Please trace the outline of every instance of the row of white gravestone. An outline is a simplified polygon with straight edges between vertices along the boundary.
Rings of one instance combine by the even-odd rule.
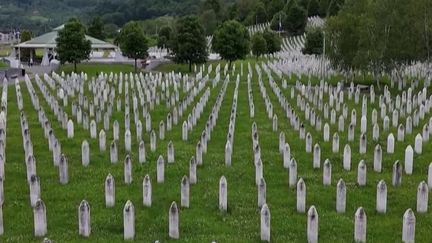
[[[306,103],[306,106],[303,98],[300,99],[300,96],[298,96],[297,101],[300,106],[302,110],[305,110],[305,117],[308,118],[311,112],[311,118],[316,116],[314,114],[314,110],[309,109],[309,103]],[[429,113],[430,107],[430,103],[425,99],[427,103],[427,108],[422,109],[423,105],[420,105],[421,109],[420,108],[419,116],[415,116],[418,121],[419,117],[423,119],[425,113]],[[393,110],[393,125],[395,128],[398,124],[397,120],[398,116],[397,110]],[[362,118],[365,118],[366,114],[366,95],[363,98]],[[375,108],[372,113],[372,125],[375,125],[377,122],[377,113]],[[381,104],[380,103],[381,109],[382,120],[386,115],[386,106]],[[336,113],[334,109],[332,109],[331,116],[331,123],[334,124],[336,119]],[[324,106],[324,118],[328,120],[328,107],[327,102]],[[346,118],[348,113],[346,104],[344,104],[343,115],[338,118]],[[355,126],[356,119],[355,110],[353,110],[351,118],[352,122]],[[365,132],[366,126],[366,119],[362,119],[362,128]],[[313,99],[309,95],[310,92],[304,92],[306,97],[309,97],[309,100]],[[343,92],[339,92],[340,99],[343,101]],[[333,96],[330,93],[330,104],[333,104],[332,100]],[[388,122],[384,122],[386,128],[384,129],[386,130],[388,126]],[[305,86],[297,85],[299,90]],[[315,97],[314,101],[316,101],[317,93],[315,91]],[[318,105],[319,111],[322,107],[319,103]],[[339,126],[339,130],[342,131],[343,127]],[[322,99],[322,93],[320,93],[320,99]],[[335,95],[336,98],[339,95]],[[314,102],[315,106],[317,102]],[[342,120],[340,119],[340,125]],[[319,89],[314,89],[316,91]],[[335,108],[338,109],[338,106]],[[372,94],[371,96],[372,100]]]
[[[123,211],[123,218],[124,240],[133,240],[135,237],[135,209],[133,204],[129,199],[125,205]],[[180,235],[179,224],[179,210],[177,206],[176,202],[172,202],[172,203],[169,209],[169,220],[168,218],[169,226],[169,237],[173,239],[179,239]]]
[[[412,166],[412,154],[409,146],[407,146],[406,154],[407,172],[410,173]],[[422,142],[423,140],[420,134],[418,134],[415,141],[416,147],[416,152],[421,154],[422,148]],[[333,152],[339,152],[339,138],[336,132],[333,138]],[[308,133],[306,137],[306,151],[311,153],[312,145],[312,136]],[[394,150],[394,137],[390,133],[388,141],[388,152],[392,153]],[[366,140],[363,134],[360,141],[360,153],[366,153]],[[329,128],[328,124],[325,124],[324,129],[324,140],[328,140],[329,134]],[[375,159],[376,162],[374,168],[378,171],[380,171],[380,163],[379,159]],[[350,160],[346,157],[347,152],[345,152],[344,161],[346,162]],[[353,137],[353,135],[350,136],[350,132],[353,134],[353,129],[349,129],[349,136],[347,137]],[[346,169],[349,169],[349,163],[344,163]],[[314,158],[318,158],[320,156],[314,154]],[[349,150],[348,149],[346,144],[345,151]],[[362,123],[365,120],[363,116]],[[430,134],[426,131],[427,136]],[[319,151],[319,148],[315,151]],[[425,127],[427,128],[427,124]],[[380,157],[381,156],[375,156]]]
[[[425,210],[423,205],[427,204],[427,188],[426,183],[422,182],[419,186],[417,198],[418,209],[420,213],[421,212]],[[365,184],[366,180],[365,179],[365,164],[362,160],[359,166],[358,183],[361,184]],[[356,225],[355,241],[366,241],[365,230],[358,229]],[[375,157],[377,161],[376,162],[373,168],[378,167],[376,168],[380,170],[380,161],[377,160],[381,160],[380,147],[378,147],[379,149],[376,149],[378,152],[376,156]],[[310,145],[306,144],[306,151],[310,153],[312,141],[309,132],[307,137],[306,135],[307,143],[309,139]],[[301,189],[300,192],[298,190],[298,207],[301,211],[302,205],[302,201],[299,197],[301,197],[302,193]],[[364,210],[359,210],[356,214],[356,218],[362,218],[361,214],[362,215],[364,214]],[[284,136],[281,132],[279,142],[279,147],[281,147],[281,145],[284,141]],[[302,179],[301,179],[298,184],[298,188],[302,189],[304,185],[304,183]],[[344,183],[340,181],[338,184],[338,189],[340,187],[339,186],[344,187]],[[318,156],[315,157],[321,156],[320,155],[319,144],[317,148],[315,151],[318,151]],[[383,182],[378,185],[378,189],[383,188]],[[411,148],[411,155],[412,153],[412,148],[409,146],[407,147],[409,153],[409,148]],[[377,192],[377,197],[378,197],[379,194],[379,189]],[[378,209],[378,198],[377,199],[377,211]],[[294,173],[290,173],[290,176],[296,173],[295,171]],[[264,236],[264,239],[267,239],[266,236]],[[360,231],[365,233],[358,233]],[[418,142],[421,139],[417,139]],[[386,201],[386,195],[385,197],[385,203]],[[362,228],[362,225],[358,227]],[[409,163],[409,159],[408,159],[408,165]],[[399,177],[397,176],[393,175],[395,176],[393,177]],[[385,210],[385,205],[384,207],[384,212]],[[350,147],[347,144],[348,148]],[[267,235],[267,234],[264,233],[264,235]],[[349,149],[345,149],[346,151]],[[384,182],[384,186],[385,188],[385,184]],[[425,203],[425,199],[426,197],[426,201]],[[263,234],[262,232],[262,236],[263,238]],[[350,154],[350,149],[349,152]],[[423,206],[418,206],[421,205]],[[426,209],[427,211],[427,206]]]
[[[170,224],[170,237],[174,238],[178,238],[178,225],[176,231],[174,226],[173,228],[173,224]],[[82,220],[85,222],[81,223],[81,216],[80,218],[80,234],[84,235],[84,236],[88,235],[90,231],[85,229],[82,227],[82,224],[87,224],[88,221]],[[108,176],[107,179],[107,184],[113,185],[113,180],[112,176]],[[128,227],[125,227],[125,238],[128,238],[128,231],[129,233],[133,231],[135,230],[132,230],[126,228]],[[171,213],[174,213],[176,207],[171,207],[170,212],[170,214],[171,216]],[[90,209],[88,208],[90,207],[85,207],[85,204],[82,208],[81,206],[79,210],[83,210],[86,208]],[[126,161],[125,163],[127,166],[129,160],[126,157]],[[82,147],[86,147],[86,143],[84,141],[83,145],[85,145]],[[160,174],[158,171],[158,182],[160,177],[159,174]],[[221,99],[219,103],[218,107],[220,107]],[[126,211],[128,211],[126,205],[125,210]],[[184,184],[185,179],[181,182]],[[168,155],[168,157],[172,157],[173,156]],[[225,91],[226,90],[226,86],[224,90]],[[159,161],[160,161],[161,156],[158,161]],[[158,162],[158,164],[162,164],[159,162]],[[109,204],[107,201],[107,205]],[[170,154],[169,150],[168,153]],[[171,219],[172,217],[170,216],[170,218]],[[216,109],[219,110],[219,108]],[[170,149],[171,148],[167,149],[170,150]],[[109,196],[106,197],[109,198]],[[127,222],[127,220],[124,221]],[[125,178],[127,177],[126,175]],[[177,217],[178,219],[178,214]],[[126,222],[125,225],[126,226]]]
[[[53,152],[54,165],[58,165],[59,173],[59,180],[61,184],[68,184],[69,180],[68,165],[68,161],[66,156],[60,152],[60,146],[58,141],[53,134],[52,130],[50,128],[49,142],[50,148]],[[31,177],[36,175],[36,161],[34,156],[28,152],[26,153],[30,155],[26,158],[27,176],[27,180],[31,183]],[[35,94],[31,91],[33,88],[29,79],[26,79],[26,84],[29,90],[29,93]],[[49,123],[48,119],[45,116],[45,124]],[[21,116],[22,121],[26,121],[25,116]],[[24,148],[26,151],[30,147],[26,147],[24,142]],[[84,158],[83,165],[86,162]],[[85,150],[85,142],[83,147]],[[23,125],[27,122],[22,122]],[[30,148],[31,152],[34,149]],[[43,128],[48,129],[46,126]],[[87,157],[89,156],[82,156]]]
[[[228,129],[227,137],[227,141],[225,147],[225,165],[227,166],[231,166],[234,141],[235,129],[236,124],[237,108],[238,90],[240,78],[238,74],[236,81],[236,85],[234,89],[233,101],[232,105],[231,112]]]
[[[108,122],[106,118],[108,117],[105,115],[105,117],[104,121],[105,119],[104,124],[104,128],[107,129],[108,129],[109,125],[109,120]],[[133,100],[135,100],[134,98]],[[174,120],[176,120],[175,118]],[[94,132],[93,133],[94,135]]]
[[[52,128],[51,127],[50,123],[42,107],[39,107],[39,101],[30,80],[26,76],[26,84],[29,92],[32,99],[33,105],[36,111],[38,111],[39,121],[41,125],[44,130],[45,138],[48,138],[49,150],[53,152],[53,157],[54,163],[55,165],[58,160],[58,159],[54,157],[58,157],[60,147],[59,142],[55,136]],[[39,87],[44,95],[49,93],[49,91],[44,91],[43,87],[45,87],[40,85],[39,83]],[[64,113],[60,110],[57,114],[61,114],[58,116],[59,122],[62,118],[60,115]],[[56,106],[52,108],[55,112],[56,111],[56,107],[59,107],[55,104],[51,104],[51,106]]]
[[[250,67],[250,64],[248,64],[250,69],[247,78],[248,94],[249,108],[249,112],[250,118],[254,118],[255,114],[255,107],[253,98],[252,85],[251,78],[252,80],[252,71]]]
[[[363,207],[359,207],[356,211],[354,217],[354,242],[366,242],[367,238],[367,218],[366,213]],[[415,225],[416,221],[414,213],[411,209],[407,209],[403,216],[402,225],[402,242],[415,242]],[[319,226],[318,213],[315,206],[311,206],[307,213],[307,241],[313,243],[318,242],[319,236]],[[260,235],[261,241],[266,241],[270,242],[271,232],[271,217],[270,210],[267,204],[264,204],[261,209],[260,216]]]
[[[381,149],[379,145],[377,145],[375,150],[374,163],[374,171],[381,171],[381,166],[382,154]],[[412,151],[411,153],[412,148],[408,145],[406,152],[406,170],[408,173],[412,173]],[[346,145],[344,154],[344,167],[349,170],[350,168],[350,150],[349,145]],[[360,138],[360,153],[366,153],[366,138],[364,134]],[[306,151],[310,153],[312,145],[311,136],[309,133],[306,137]],[[420,134],[417,134],[416,141],[417,151],[421,154],[421,142],[423,141]],[[339,142],[338,141],[338,137],[339,136],[335,135],[333,145],[333,152],[339,152],[338,146]],[[317,152],[319,152],[317,155],[314,155],[315,164],[318,164],[317,161],[320,155],[319,145],[315,147]],[[281,144],[283,144],[283,137],[281,134],[279,144],[281,150]],[[364,162],[362,167],[360,163],[358,168],[364,168]],[[400,176],[394,176],[394,178],[398,178]],[[316,165],[317,167],[320,165]],[[276,86],[271,85],[274,87]],[[361,119],[364,120],[366,119]],[[396,174],[398,173],[393,173]]]

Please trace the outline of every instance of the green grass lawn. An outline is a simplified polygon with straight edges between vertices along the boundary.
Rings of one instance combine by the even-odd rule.
[[[0,46],[0,57],[4,57],[8,56],[11,52],[12,51],[10,47],[11,46]]]
[[[252,91],[256,117],[250,119],[247,80],[247,63],[244,61],[244,72],[239,85],[236,124],[231,168],[224,165],[224,154],[235,85],[235,78],[240,71],[239,61],[235,73],[229,72],[231,77],[207,151],[203,158],[204,164],[197,169],[198,183],[190,188],[190,208],[180,208],[180,242],[260,242],[260,211],[257,205],[257,192],[253,159],[251,132],[252,123],[257,122],[265,178],[267,186],[267,201],[271,214],[271,238],[273,242],[306,242],[306,214],[296,212],[296,188],[288,188],[288,172],[283,167],[282,157],[278,149],[280,132],[284,132],[298,166],[298,178],[304,178],[307,188],[306,209],[315,204],[319,215],[319,242],[353,242],[354,214],[358,207],[364,207],[367,215],[367,242],[401,242],[402,216],[406,209],[412,208],[415,212],[417,185],[427,178],[427,170],[432,154],[430,142],[423,144],[423,154],[414,156],[414,174],[409,176],[404,174],[401,187],[391,186],[392,166],[395,160],[400,160],[403,164],[405,147],[413,143],[415,135],[421,130],[421,126],[413,128],[413,135],[406,135],[404,142],[397,142],[395,153],[390,155],[386,153],[387,133],[397,131],[392,126],[389,132],[381,130],[380,141],[383,151],[383,173],[373,172],[373,149],[376,143],[371,140],[372,129],[370,118],[372,109],[378,107],[378,96],[375,103],[368,106],[368,153],[363,155],[358,154],[361,106],[345,96],[345,103],[349,108],[349,114],[354,107],[357,111],[357,124],[354,142],[349,142],[353,154],[351,172],[342,169],[343,148],[347,141],[348,120],[345,120],[345,131],[340,134],[340,153],[332,153],[331,142],[324,142],[322,134],[305,121],[305,129],[313,136],[313,144],[319,143],[321,147],[321,168],[325,159],[330,159],[332,166],[332,186],[322,186],[322,169],[312,169],[313,153],[305,153],[305,142],[290,125],[285,113],[263,72],[263,83],[279,122],[278,131],[272,131],[272,122],[267,116],[264,100],[261,95],[254,60],[249,60],[253,68]],[[36,93],[62,146],[62,151],[69,159],[70,184],[60,185],[58,178],[58,169],[53,165],[52,156],[25,83],[20,83],[24,104],[24,111],[28,119],[37,165],[37,173],[41,180],[41,196],[47,207],[48,237],[56,242],[123,242],[123,208],[126,201],[131,200],[135,207],[135,242],[171,241],[168,236],[168,209],[173,200],[180,206],[180,183],[183,176],[189,174],[189,160],[195,153],[195,148],[222,87],[223,76],[221,82],[211,90],[211,96],[197,124],[189,134],[189,140],[185,142],[181,139],[183,122],[205,90],[198,94],[172,131],[167,131],[165,140],[158,140],[156,153],[150,151],[149,135],[145,130],[145,121],[140,108],[140,119],[143,123],[143,137],[146,145],[147,163],[138,164],[138,146],[132,108],[131,117],[133,182],[130,186],[123,183],[123,160],[127,154],[124,148],[124,111],[117,112],[114,104],[110,126],[116,119],[120,125],[119,160],[118,164],[110,164],[109,145],[113,139],[112,128],[107,133],[107,152],[100,152],[97,139],[90,139],[90,133],[75,122],[75,139],[68,139],[37,85],[33,82]],[[7,149],[6,177],[4,181],[5,199],[3,207],[4,234],[0,239],[5,242],[39,242],[43,239],[33,237],[33,216],[30,204],[20,126],[20,111],[18,110],[15,87],[11,85],[8,90]],[[78,236],[78,206],[84,198],[90,203],[92,231],[89,240]],[[168,141],[173,141],[175,149],[175,164],[167,164],[165,168],[165,184],[156,184],[156,161],[160,154],[166,159]],[[416,213],[416,242],[430,242],[429,232],[432,226],[432,217],[430,212],[424,214]],[[130,73],[134,66],[80,64],[77,70],[86,72],[91,76],[101,72]],[[376,185],[383,178],[387,184],[388,192],[387,214],[381,215],[375,212]],[[116,204],[114,208],[105,208],[104,195],[104,181],[109,172],[114,176],[116,185]],[[335,213],[336,183],[341,177],[347,185],[347,213]],[[228,211],[222,214],[218,208],[218,193],[219,179],[223,174],[228,180]],[[152,179],[153,201],[151,208],[144,207],[142,203],[142,180],[147,173]],[[158,123],[166,118],[169,110],[162,101],[151,113],[152,127],[158,135]],[[364,188],[357,185],[357,165],[362,158],[367,164],[367,184]],[[86,167],[81,166],[81,142],[86,139],[90,145],[90,165]],[[303,122],[305,114],[296,105],[297,91],[293,100],[289,89],[281,91]],[[185,67],[171,64],[161,66],[159,70],[168,71]],[[71,73],[72,65],[61,66],[60,72]],[[69,105],[63,109],[72,117],[70,100]],[[337,129],[337,124],[331,124],[331,137]],[[92,95],[84,84],[86,95],[93,101]],[[281,81],[273,75],[277,84],[281,89]],[[97,131],[103,127],[103,123],[97,123]],[[423,126],[428,118],[420,121]],[[129,96],[132,107],[132,91]],[[213,63],[213,77],[216,63]],[[296,83],[294,76],[290,83]],[[380,128],[383,121],[379,117]],[[55,91],[48,88],[54,96]],[[124,102],[124,91],[121,97]]]
[[[6,63],[2,61],[0,61],[0,68],[6,68],[10,66]]]

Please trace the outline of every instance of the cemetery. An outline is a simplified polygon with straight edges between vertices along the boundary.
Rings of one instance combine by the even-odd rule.
[[[197,35],[196,43],[189,43],[190,33],[175,32],[177,42],[168,48],[149,45],[138,22],[130,21],[121,28],[116,44],[88,37],[78,20],[72,19],[61,28],[17,45],[21,49],[43,48],[48,59],[48,50],[58,52],[60,67],[45,73],[27,73],[21,77],[4,77],[0,81],[0,242],[15,242],[312,242],[429,242],[432,219],[428,193],[432,188],[432,74],[429,60],[406,63],[387,70],[374,69],[373,62],[367,71],[335,65],[336,46],[328,56],[305,53],[310,41],[309,34],[289,34],[271,31],[272,21],[244,26],[232,19],[220,24],[212,35],[205,35],[196,17],[183,17],[176,26],[177,30],[187,29]],[[111,63],[83,63],[103,48],[111,49],[113,58],[120,54],[127,62]],[[339,24],[316,15],[305,18],[307,28],[321,28],[328,23],[328,38],[335,38],[330,27]],[[150,70],[138,68],[136,63],[148,59],[150,49],[161,54],[154,59],[160,63]],[[280,45],[273,51],[269,51],[271,43],[276,44]],[[263,39],[266,51],[258,50]],[[172,56],[167,63],[161,53]],[[324,37],[323,52],[327,51]],[[71,51],[70,39],[75,49]],[[43,46],[36,42],[43,39]],[[22,61],[14,55],[13,60]]]
[[[352,82],[347,90],[343,88],[342,81],[335,78],[327,81],[300,75],[282,73],[277,62],[242,61],[234,64],[230,71],[226,64],[195,66],[196,73],[102,73],[98,76],[90,76],[85,73],[55,73],[2,86],[1,139],[1,161],[2,235],[28,241],[48,237],[78,241],[84,237],[91,239],[132,239],[150,241],[173,239],[207,241],[243,240],[252,241],[327,241],[339,239],[361,241],[385,236],[388,240],[410,242],[417,236],[427,235],[431,219],[428,210],[428,191],[432,180],[431,151],[429,143],[430,109],[429,82],[406,83],[387,83],[382,92],[376,92],[372,84],[368,93],[363,92]]]

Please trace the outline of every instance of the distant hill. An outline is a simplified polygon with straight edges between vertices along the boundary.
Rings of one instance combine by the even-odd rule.
[[[105,22],[115,24],[119,26],[130,20],[139,20],[152,18],[165,15],[180,16],[189,14],[198,13],[202,4],[202,0],[0,0],[0,31],[5,31],[14,28],[25,29],[29,29],[38,34],[49,30],[63,23],[71,17],[78,17],[84,21],[88,20],[90,16],[97,15],[102,16]]]

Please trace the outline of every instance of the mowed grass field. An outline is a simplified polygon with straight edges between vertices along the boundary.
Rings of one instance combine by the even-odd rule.
[[[272,131],[272,121],[267,117],[264,100],[261,95],[255,70],[253,65],[252,89],[255,108],[255,117],[250,119],[247,82],[247,63],[244,61],[244,73],[239,84],[237,116],[231,168],[224,165],[224,154],[235,85],[235,77],[240,71],[240,62],[236,62],[236,72],[231,77],[207,151],[203,158],[203,165],[197,168],[198,183],[190,188],[190,208],[180,208],[180,242],[260,242],[260,210],[257,206],[257,188],[255,184],[255,167],[253,161],[251,130],[253,122],[257,124],[267,190],[267,201],[271,214],[271,238],[273,242],[306,242],[306,214],[296,212],[296,188],[288,188],[288,171],[283,167],[282,156],[279,152],[279,132],[284,132],[298,166],[298,178],[303,178],[307,186],[306,209],[315,204],[319,215],[319,242],[352,242],[354,231],[354,214],[358,207],[364,207],[367,217],[367,241],[372,242],[401,242],[403,212],[410,207],[415,211],[417,186],[422,180],[426,180],[428,166],[432,159],[432,150],[429,142],[423,144],[423,154],[414,156],[414,175],[404,175],[400,187],[391,186],[392,165],[396,159],[403,163],[405,147],[409,144],[414,144],[414,138],[428,118],[421,121],[421,126],[414,128],[413,135],[406,135],[405,142],[396,142],[395,153],[390,155],[386,154],[387,132],[397,133],[392,126],[390,131],[382,131],[382,119],[378,119],[381,129],[379,142],[383,149],[383,173],[373,172],[373,150],[376,144],[372,139],[371,111],[374,107],[378,110],[378,101],[368,105],[368,146],[366,155],[359,155],[361,104],[356,104],[345,95],[345,103],[349,108],[349,116],[354,107],[357,111],[357,121],[355,141],[350,143],[352,152],[351,172],[342,169],[343,148],[347,142],[347,129],[349,122],[345,119],[345,131],[340,134],[340,153],[332,153],[332,142],[323,142],[323,134],[304,121],[306,131],[312,134],[313,144],[319,143],[321,147],[321,169],[312,169],[313,153],[305,153],[305,142],[291,126],[264,73],[263,82],[280,122],[278,132]],[[59,183],[58,168],[53,165],[52,154],[48,149],[48,144],[24,82],[20,83],[24,104],[24,111],[28,120],[37,166],[37,172],[41,182],[41,197],[46,204],[48,227],[48,238],[57,242],[123,242],[123,206],[130,199],[135,205],[135,242],[171,241],[168,236],[168,209],[173,200],[180,206],[180,183],[183,176],[189,174],[189,160],[195,153],[195,148],[218,95],[222,87],[223,76],[219,85],[211,89],[211,96],[197,124],[189,134],[189,140],[185,143],[181,138],[181,125],[191,111],[194,104],[189,107],[172,131],[166,132],[166,138],[162,141],[158,139],[156,152],[150,152],[149,134],[144,131],[143,137],[146,145],[147,163],[138,164],[138,144],[135,134],[135,124],[131,118],[133,175],[133,184],[125,185],[123,181],[123,161],[126,155],[124,147],[124,112],[114,112],[110,125],[116,120],[120,123],[119,161],[116,165],[110,163],[108,146],[113,138],[112,127],[107,133],[107,152],[99,152],[98,139],[90,139],[90,133],[75,123],[75,139],[67,139],[66,132],[53,114],[35,82],[32,84],[62,146],[62,152],[68,156],[70,182],[66,186]],[[5,177],[4,181],[5,199],[3,206],[4,234],[0,239],[5,242],[41,242],[42,238],[33,237],[33,215],[30,203],[21,133],[20,118],[14,84],[8,87],[8,104]],[[90,203],[92,232],[89,239],[78,236],[78,207],[83,198]],[[162,154],[166,160],[167,146],[171,139],[175,145],[175,164],[165,164],[165,184],[156,184],[156,159]],[[432,229],[432,217],[430,212],[423,214],[416,213],[416,242],[430,242],[429,233]],[[388,193],[387,213],[383,215],[375,213],[376,184],[382,179],[387,183]],[[105,208],[104,181],[109,172],[114,176],[116,185],[116,203],[114,208]],[[336,183],[342,177],[347,185],[347,208],[344,214],[336,213]],[[224,174],[228,183],[228,211],[222,214],[218,208],[218,195],[219,179]],[[81,65],[78,72],[87,71],[91,77],[98,72],[131,72],[127,67],[96,65]],[[142,180],[147,173],[151,176],[153,190],[153,202],[150,209],[142,205]],[[151,113],[152,126],[158,135],[159,122],[166,119],[169,110],[162,101]],[[332,186],[322,186],[322,164],[327,157],[332,163]],[[357,186],[357,165],[362,158],[367,163],[367,187]],[[81,166],[81,142],[86,139],[90,144],[90,165],[86,167]],[[296,98],[290,99],[290,88],[282,92],[303,122],[304,114],[296,105]],[[70,101],[68,106],[63,109],[72,117]],[[336,124],[331,126],[330,137],[338,129]],[[288,81],[292,86],[298,78],[294,76]],[[281,80],[274,75],[275,80],[281,88]],[[97,123],[98,132],[103,127],[103,123]],[[205,89],[193,101],[199,100]],[[141,113],[141,122],[146,122]],[[64,72],[70,72],[67,66]],[[185,94],[181,93],[181,101]]]

